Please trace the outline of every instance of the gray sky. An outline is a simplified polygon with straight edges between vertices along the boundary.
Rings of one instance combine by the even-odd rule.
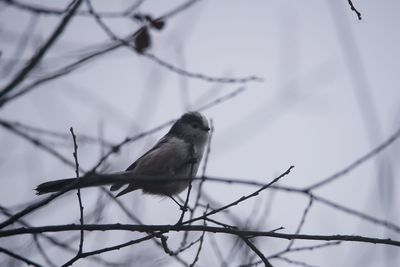
[[[264,82],[249,82],[245,84],[222,84],[181,76],[124,47],[90,63],[72,74],[43,85],[3,107],[0,118],[67,133],[71,125],[78,134],[101,135],[107,140],[117,142],[179,116],[188,109],[195,109],[242,86],[247,88],[242,94],[204,112],[215,126],[207,175],[268,182],[291,165],[295,165],[293,172],[282,180],[280,184],[304,188],[342,169],[384,141],[400,126],[400,98],[399,1],[354,1],[363,18],[360,22],[350,9],[346,1],[252,1],[226,0],[222,1],[202,1],[167,21],[165,29],[153,33],[151,53],[179,68],[214,77],[261,77]],[[389,148],[339,180],[317,190],[316,194],[376,217],[400,224],[398,208],[400,186],[398,181],[400,146],[398,140]],[[0,205],[11,207],[38,199],[32,190],[37,184],[49,179],[74,176],[73,169],[3,129],[0,133],[0,168],[3,184],[0,188]],[[398,266],[400,262],[398,249],[368,244],[348,243],[315,252],[299,253],[291,258],[317,266]],[[400,239],[400,234],[345,214],[315,202],[301,232],[309,234],[358,234],[373,237]],[[302,195],[264,192],[260,197],[231,209],[233,213],[248,217],[255,202],[261,215],[270,204],[270,211],[260,229],[268,230],[283,226],[288,234],[295,231],[308,200]],[[18,36],[33,22],[26,13],[1,4],[0,23],[0,68],[9,58],[29,58],[30,53],[48,36],[59,20],[55,17],[43,16],[35,28],[36,41],[30,40],[24,55],[13,55]],[[89,45],[97,45],[109,39],[91,18],[76,18],[46,57],[43,65],[31,75],[31,80],[46,71],[53,70],[74,59],[75,52]],[[174,223],[179,213],[173,203],[136,192],[123,199],[148,224]],[[78,214],[76,195],[72,193],[27,217],[35,225],[77,222]],[[123,170],[167,131],[165,129],[130,145],[108,161],[108,170]],[[222,203],[228,203],[254,190],[255,188],[208,183],[205,187],[206,193]],[[154,1],[145,1],[138,11],[158,16],[183,1]],[[99,146],[83,145],[79,147],[80,165],[87,170],[99,159]],[[85,247],[95,249],[98,241],[116,243],[127,240],[126,233],[109,234],[90,234]],[[120,38],[134,30],[137,24],[128,20],[108,19],[107,23]],[[130,1],[93,1],[97,9],[103,11],[122,10]],[[103,222],[129,222],[112,204],[106,209]],[[146,255],[146,243],[143,247],[129,248],[108,254],[118,257]],[[260,240],[260,246],[268,255],[286,245],[284,241]],[[204,250],[198,266],[214,266],[217,262],[211,247]],[[87,209],[97,201],[98,189],[83,190],[83,198]],[[56,148],[72,160],[72,144]],[[168,257],[160,252],[149,265],[168,262]],[[28,237],[14,239],[16,248],[23,246]],[[0,78],[1,88],[10,80],[9,76]],[[293,266],[284,262],[277,262],[278,266]],[[230,243],[230,239],[222,237],[221,242]],[[59,5],[51,1],[34,1]],[[298,246],[311,243],[299,241]],[[170,267],[177,263],[170,259]],[[91,262],[81,261],[87,267]]]

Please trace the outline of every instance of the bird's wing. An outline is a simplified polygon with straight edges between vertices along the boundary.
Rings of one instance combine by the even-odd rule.
[[[172,137],[163,137],[157,144],[144,154],[127,168],[127,171],[133,171],[136,175],[159,176],[174,176],[187,162],[190,157],[190,145],[181,139]],[[119,183],[111,186],[110,190],[113,191],[120,189],[124,185]]]
[[[158,143],[149,151],[136,161],[136,165],[134,169],[135,174],[149,176],[173,176],[181,169],[183,164],[187,164],[188,161],[191,157],[191,148],[190,144],[179,138],[171,137],[167,138],[164,138]]]
[[[167,177],[172,177],[178,175],[187,176],[190,174],[185,170],[191,170],[186,166],[194,161],[191,160],[191,145],[183,140],[178,138],[170,137],[162,140],[140,158],[137,160],[132,172],[136,175],[142,176]],[[140,188],[155,194],[166,194],[170,191],[174,193],[176,185],[172,184],[162,185],[155,187],[151,186],[147,183],[136,182],[132,183],[125,189],[117,194],[116,197],[120,196]]]
[[[148,154],[155,150],[159,148],[162,144],[167,142],[167,138],[165,136],[158,141],[152,148],[145,153],[139,158],[129,166],[126,170],[127,171],[132,171],[136,166],[138,161],[140,160]]]
[[[135,169],[137,165],[138,161],[139,161],[147,155],[153,151],[159,148],[162,144],[167,142],[167,138],[165,136],[158,141],[152,148],[145,153],[128,167],[126,170],[127,171],[131,171]],[[120,188],[124,186],[124,184],[118,183],[120,184],[115,184],[110,187],[110,190],[113,191],[119,190]]]

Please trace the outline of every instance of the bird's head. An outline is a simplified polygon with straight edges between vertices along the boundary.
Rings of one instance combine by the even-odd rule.
[[[196,144],[204,144],[207,140],[210,129],[208,121],[205,116],[198,112],[188,112],[181,116],[174,124],[168,134],[180,138],[184,139],[185,141],[192,142]]]

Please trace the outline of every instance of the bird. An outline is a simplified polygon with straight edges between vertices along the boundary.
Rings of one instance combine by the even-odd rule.
[[[125,186],[115,197],[119,197],[133,191],[140,189],[145,193],[150,194],[171,197],[180,193],[188,187],[191,180],[197,173],[207,143],[209,138],[210,127],[207,118],[199,112],[193,111],[184,114],[172,125],[170,129],[154,146],[135,161],[124,171],[120,172],[105,174],[89,174],[84,176],[79,179],[75,178],[69,178],[45,182],[37,186],[36,193],[38,195],[66,190],[96,186],[111,185],[110,190],[115,191],[119,190]],[[115,178],[122,182],[115,183]],[[123,182],[127,179],[130,179],[125,183]],[[134,177],[138,177],[137,181]]]

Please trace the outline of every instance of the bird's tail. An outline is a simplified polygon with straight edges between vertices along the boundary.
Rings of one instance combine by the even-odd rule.
[[[38,195],[66,190],[67,191],[75,189],[96,186],[100,186],[104,185],[115,184],[117,179],[123,179],[124,173],[115,173],[113,174],[105,174],[99,175],[97,174],[93,175],[89,175],[79,178],[69,178],[57,180],[49,181],[41,184],[37,186],[36,190],[36,194]]]
[[[77,178],[69,178],[65,179],[50,181],[43,183],[37,186],[36,190],[36,194],[39,195],[54,192],[60,191],[65,188],[70,187],[73,189],[75,183],[78,183]],[[80,187],[75,187],[78,188]]]

